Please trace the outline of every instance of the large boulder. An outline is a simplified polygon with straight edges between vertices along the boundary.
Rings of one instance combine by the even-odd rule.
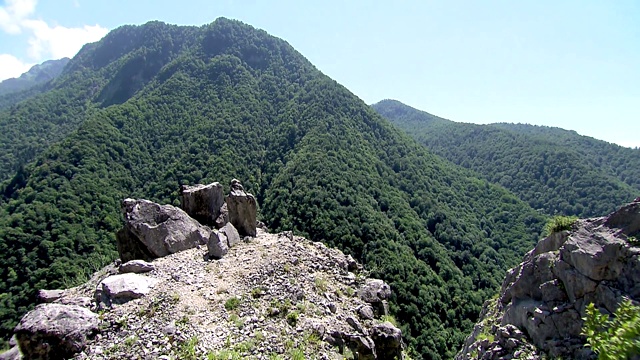
[[[118,250],[123,263],[135,259],[151,260],[155,258],[162,257],[207,243],[211,233],[211,229],[202,225],[182,210],[170,205],[160,205],[147,200],[124,199],[122,209],[125,219],[125,227],[118,232],[116,237]]]
[[[70,305],[54,304],[40,304],[24,316],[14,330],[20,349],[26,359],[65,359],[70,358],[83,349],[90,338],[98,332],[99,319],[98,315],[83,307]]]
[[[230,193],[226,198],[226,203],[228,212],[229,220],[238,231],[241,236],[248,236],[255,237],[257,233],[257,224],[256,220],[257,208],[257,204],[253,195],[245,192],[243,187],[239,180],[233,179],[231,182],[231,189]]]
[[[181,204],[180,206],[188,215],[205,225],[220,227],[216,225],[217,221],[221,214],[221,209],[225,202],[223,188],[220,183],[216,182],[206,185],[198,184],[194,186],[183,185],[181,188],[180,200]]]
[[[115,304],[121,304],[147,295],[158,282],[158,280],[153,278],[138,274],[132,273],[126,273],[124,274],[113,275],[106,278],[99,283],[96,289],[96,300],[108,306]]]
[[[215,259],[221,259],[225,255],[226,255],[229,249],[228,239],[226,235],[222,232],[218,230],[214,230],[211,234],[207,244],[209,257]]]
[[[371,338],[374,342],[377,355],[379,359],[401,359],[403,346],[401,330],[388,322],[385,322],[381,324],[375,325],[371,331]]]
[[[221,232],[226,236],[229,248],[233,247],[242,241],[239,234],[237,230],[233,225],[232,223],[228,223],[221,228],[220,227],[220,232]]]
[[[388,309],[387,301],[391,295],[391,290],[388,284],[381,280],[377,279],[367,279],[364,285],[357,292],[360,299],[372,305],[373,308],[378,316],[387,315]]]

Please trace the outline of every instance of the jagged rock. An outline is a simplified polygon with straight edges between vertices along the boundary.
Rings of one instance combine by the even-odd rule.
[[[41,303],[51,303],[63,297],[65,293],[65,290],[58,290],[60,289],[52,290],[45,290],[43,289],[38,291],[38,301]]]
[[[354,358],[360,360],[374,360],[378,358],[376,352],[375,345],[372,339],[367,336],[359,335],[343,334],[342,337],[345,341],[347,345],[351,350],[354,355]]]
[[[155,270],[155,266],[151,263],[147,262],[143,260],[131,260],[119,266],[119,273],[142,273],[149,272]]]
[[[387,315],[388,311],[387,306],[387,300],[391,295],[391,290],[388,284],[381,280],[377,279],[367,279],[365,283],[358,291],[358,296],[364,301],[371,304],[374,308],[374,312],[378,315]]]
[[[14,330],[21,351],[27,359],[64,359],[72,357],[83,349],[90,338],[97,333],[99,322],[98,315],[83,307],[57,304],[40,304],[24,316]]]
[[[147,200],[124,199],[122,208],[125,219],[125,226],[116,236],[118,249],[122,262],[137,259],[150,260],[195,247],[201,244],[206,244],[211,234],[211,230],[190,217],[182,210],[170,205],[160,205]]]
[[[357,309],[358,314],[361,318],[366,320],[370,320],[374,319],[374,312],[372,307],[368,305],[364,306],[362,306]]]
[[[233,247],[242,241],[238,232],[232,223],[228,223],[218,230],[225,235],[227,239],[228,246],[229,248]]]
[[[351,317],[347,317],[346,321],[354,330],[358,331],[358,333],[366,335],[368,335],[368,334],[359,321],[353,317],[349,316]],[[336,312],[334,311],[333,311],[334,313]]]
[[[152,287],[158,283],[158,280],[147,276],[131,273],[113,275],[106,278],[99,283],[96,289],[96,300],[107,305],[116,304],[122,304],[134,299],[144,296],[150,292]]]
[[[374,304],[381,302],[388,299],[391,294],[390,286],[383,281],[378,279],[367,279],[364,285],[359,289],[358,294],[361,299],[366,302]]]
[[[225,224],[229,223],[229,215],[228,208],[226,202],[225,202],[220,209],[220,213],[218,217],[216,218],[215,223],[215,227],[219,229],[223,227]]]
[[[481,319],[456,359],[483,358],[494,359],[508,357],[516,357],[515,354],[543,354],[547,356],[577,359],[591,359],[595,355],[583,346],[585,339],[581,334],[586,305],[593,303],[603,312],[613,313],[624,296],[636,301],[640,300],[640,248],[629,242],[628,237],[638,233],[640,226],[640,203],[634,202],[603,218],[580,220],[573,226],[572,230],[555,233],[540,241],[533,250],[526,254],[522,263],[507,273],[498,300],[485,303]],[[494,342],[476,340],[481,332],[494,334]]]
[[[207,243],[208,253],[210,258],[217,259],[221,259],[225,255],[226,255],[229,249],[229,245],[227,237],[224,233],[220,231],[214,230],[211,234],[209,239]]]
[[[370,336],[375,345],[376,353],[379,359],[392,359],[396,358],[401,359],[403,346],[401,330],[388,322],[384,322],[384,323],[376,325],[372,328]]]
[[[619,228],[626,236],[635,236],[640,234],[640,202],[637,198],[633,203],[628,204],[609,216],[606,220],[605,225],[612,228]]]
[[[248,236],[255,237],[257,232],[256,221],[257,203],[253,195],[245,192],[243,187],[237,179],[233,179],[231,182],[231,189],[230,193],[226,198],[226,202],[228,210],[229,221],[235,226],[241,236]]]
[[[215,182],[207,185],[198,184],[194,186],[183,185],[181,188],[180,201],[180,206],[188,215],[205,225],[220,227],[224,225],[224,223],[219,226],[217,222],[218,218],[221,214],[221,209],[225,202],[222,184]]]

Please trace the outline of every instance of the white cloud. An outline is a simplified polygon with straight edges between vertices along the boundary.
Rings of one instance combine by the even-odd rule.
[[[23,62],[14,56],[9,54],[0,54],[0,81],[10,78],[18,77],[23,73],[29,70],[33,65]]]
[[[58,59],[64,57],[73,57],[85,43],[97,41],[107,34],[109,30],[98,25],[91,26],[87,25],[75,28],[71,28],[58,25],[50,26],[45,20],[37,19],[33,16],[36,10],[37,0],[5,0],[5,5],[0,8],[0,30],[10,34],[18,34],[25,32],[29,34],[27,54],[35,62],[41,62],[47,59]],[[13,59],[5,58],[5,62],[17,65],[20,60],[8,54]],[[80,5],[76,0],[73,5]]]
[[[35,10],[37,0],[5,0],[5,6],[0,8],[0,27],[6,32],[10,34],[19,34],[21,31],[21,22],[29,16],[33,14]]]
[[[29,47],[28,52],[31,57],[35,59],[40,59],[47,57],[56,59],[64,57],[73,57],[80,49],[84,44],[96,41],[100,39],[108,33],[108,29],[102,27],[98,25],[90,26],[86,25],[80,28],[69,28],[61,26],[50,27],[47,23],[41,20],[24,20],[22,23],[23,27],[31,31],[32,35],[29,39]]]

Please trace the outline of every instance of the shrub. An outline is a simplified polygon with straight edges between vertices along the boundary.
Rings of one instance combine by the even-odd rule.
[[[544,228],[544,236],[548,236],[556,232],[567,230],[571,230],[572,227],[578,219],[577,217],[573,216],[556,216],[547,222]]]
[[[240,299],[239,299],[236,297],[232,297],[227,300],[224,305],[225,309],[230,311],[233,310],[237,309],[240,303]]]
[[[597,354],[599,360],[605,360],[624,359],[629,358],[633,355],[640,355],[640,306],[634,306],[630,299],[626,299],[621,302],[612,319],[607,315],[600,312],[592,303],[587,306],[582,332],[587,338],[587,345]]]
[[[299,315],[297,311],[293,311],[289,313],[288,313],[286,318],[287,322],[290,326],[295,326],[297,323]]]

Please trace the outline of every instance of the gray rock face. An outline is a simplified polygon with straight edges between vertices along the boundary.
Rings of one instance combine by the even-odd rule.
[[[215,182],[207,185],[198,184],[194,186],[183,185],[181,188],[180,200],[181,204],[180,207],[190,216],[198,221],[203,225],[216,226],[216,221],[221,213],[221,208],[225,203],[222,184]]]
[[[215,259],[221,259],[225,255],[226,255],[229,249],[228,241],[227,237],[224,233],[220,231],[214,230],[211,235],[207,243],[209,257]]]
[[[24,316],[14,330],[19,346],[25,358],[30,359],[66,359],[81,351],[85,346],[88,339],[97,333],[99,322],[98,315],[83,307],[57,304],[40,304]]]
[[[38,301],[41,303],[51,303],[63,297],[65,293],[65,290],[39,290],[38,295]]]
[[[136,259],[150,260],[195,247],[201,244],[206,244],[212,231],[207,227],[200,225],[197,221],[190,217],[182,210],[169,205],[160,205],[147,200],[124,199],[122,208],[125,219],[125,227],[117,233],[117,244],[120,257],[123,262]]]
[[[391,296],[391,290],[388,284],[381,280],[377,279],[368,279],[365,283],[358,291],[358,296],[364,301],[371,304],[374,310],[377,315],[387,315],[388,311],[387,299]]]
[[[224,234],[226,236],[228,245],[229,248],[233,247],[242,241],[239,234],[235,227],[234,227],[232,223],[228,223],[221,228],[220,227],[220,232]]]
[[[231,182],[231,190],[229,196],[226,197],[226,203],[228,211],[229,222],[233,224],[241,236],[248,236],[255,237],[257,233],[256,224],[257,204],[255,198],[250,194],[245,192],[243,187],[238,179],[233,179]]]
[[[375,345],[376,352],[379,359],[392,359],[396,358],[401,359],[403,346],[401,330],[397,328],[388,322],[387,322],[374,326],[371,332],[371,337]]]
[[[155,266],[151,263],[147,262],[143,260],[131,260],[119,266],[119,273],[140,273],[149,272],[155,270]]]
[[[495,341],[491,344],[485,339],[486,344],[475,340],[480,331],[478,325],[455,359],[469,359],[473,349],[481,358],[494,359],[513,355],[518,351],[525,351],[526,344],[518,339],[512,340],[513,334],[528,334],[524,338],[542,354],[558,357],[577,359],[590,359],[594,353],[584,349],[584,339],[581,334],[586,305],[593,303],[604,312],[613,313],[624,296],[640,301],[640,248],[627,241],[627,237],[637,233],[640,222],[640,203],[635,202],[625,206],[607,217],[579,221],[572,232],[565,231],[553,234],[539,242],[536,247],[525,256],[522,263],[509,271],[503,284],[498,301],[485,303],[484,330],[494,335]]]
[[[148,294],[151,290],[158,282],[158,280],[142,275],[131,273],[113,275],[106,278],[99,283],[96,289],[96,300],[109,306],[113,304],[121,304],[139,298]]]

